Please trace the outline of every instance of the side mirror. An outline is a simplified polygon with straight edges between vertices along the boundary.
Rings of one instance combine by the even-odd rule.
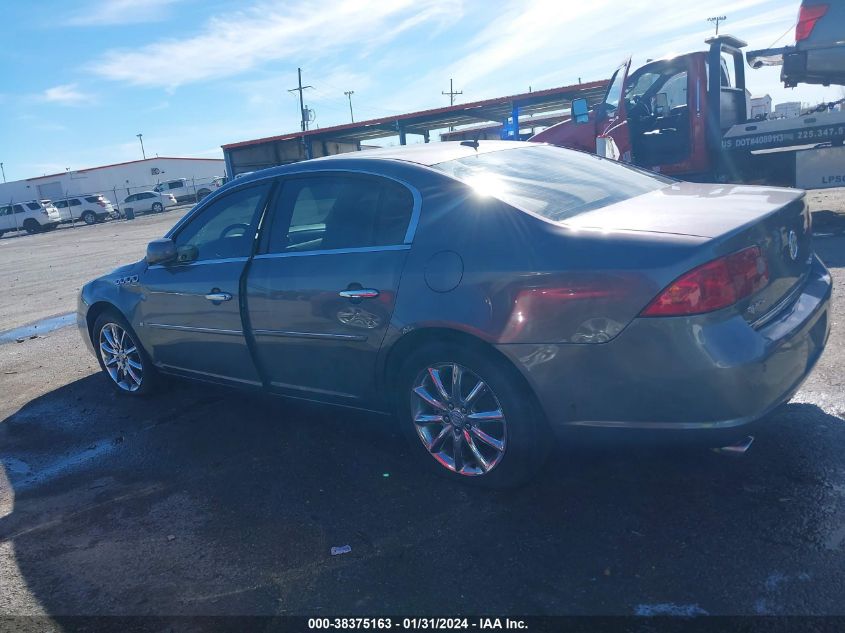
[[[571,115],[576,124],[589,123],[589,108],[587,100],[584,98],[573,99],[571,103]]]
[[[147,248],[146,257],[147,263],[150,265],[167,263],[176,260],[177,256],[177,250],[176,245],[173,240],[165,238],[154,240],[148,244]]]

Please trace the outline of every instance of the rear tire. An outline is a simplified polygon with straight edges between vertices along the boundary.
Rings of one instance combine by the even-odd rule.
[[[87,225],[94,225],[97,221],[97,217],[95,213],[89,210],[83,212],[80,217],[83,222]]]
[[[456,344],[439,343],[427,346],[411,354],[398,372],[397,407],[402,431],[412,451],[425,467],[455,481],[490,488],[511,488],[527,482],[542,467],[551,443],[551,433],[533,395],[521,375],[506,361],[489,352]],[[455,372],[460,376],[456,389],[452,383]],[[439,390],[434,374],[444,387]]]
[[[30,218],[25,220],[22,227],[28,234],[35,234],[41,231],[41,225],[35,220]]]
[[[101,369],[113,389],[122,395],[143,396],[154,392],[157,386],[158,376],[153,363],[141,345],[136,334],[124,317],[113,310],[108,310],[97,316],[92,333],[92,340]]]
[[[162,203],[157,202],[152,204],[152,211],[155,213],[160,213],[162,212],[164,208],[162,204]]]

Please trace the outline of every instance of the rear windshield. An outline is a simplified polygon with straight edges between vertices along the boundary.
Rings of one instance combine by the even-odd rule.
[[[533,213],[552,221],[561,221],[587,211],[602,207],[662,188],[675,181],[668,178],[585,153],[549,146],[539,146],[490,152],[437,164],[432,166],[465,182],[482,194],[495,197],[514,207]]]

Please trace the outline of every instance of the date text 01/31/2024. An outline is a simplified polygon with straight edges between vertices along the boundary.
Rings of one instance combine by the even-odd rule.
[[[354,630],[389,630],[394,628],[401,630],[447,630],[451,629],[468,630],[474,629],[481,630],[523,630],[527,628],[525,621],[519,619],[486,617],[474,619],[462,618],[409,618],[395,619],[384,617],[354,617],[350,618],[308,618],[308,628],[312,630],[329,630],[333,629]]]

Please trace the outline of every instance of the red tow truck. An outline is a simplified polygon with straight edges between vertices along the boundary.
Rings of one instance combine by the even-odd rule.
[[[573,100],[570,118],[535,135],[529,139],[588,151],[689,180],[716,182],[756,183],[801,187],[810,189],[845,186],[845,112],[837,108],[842,104],[827,104],[815,111],[791,118],[750,120],[746,87],[746,65],[742,51],[746,43],[728,34],[705,40],[710,49],[649,62],[631,74],[631,60],[627,60],[613,74],[603,101],[590,111],[585,99]]]

